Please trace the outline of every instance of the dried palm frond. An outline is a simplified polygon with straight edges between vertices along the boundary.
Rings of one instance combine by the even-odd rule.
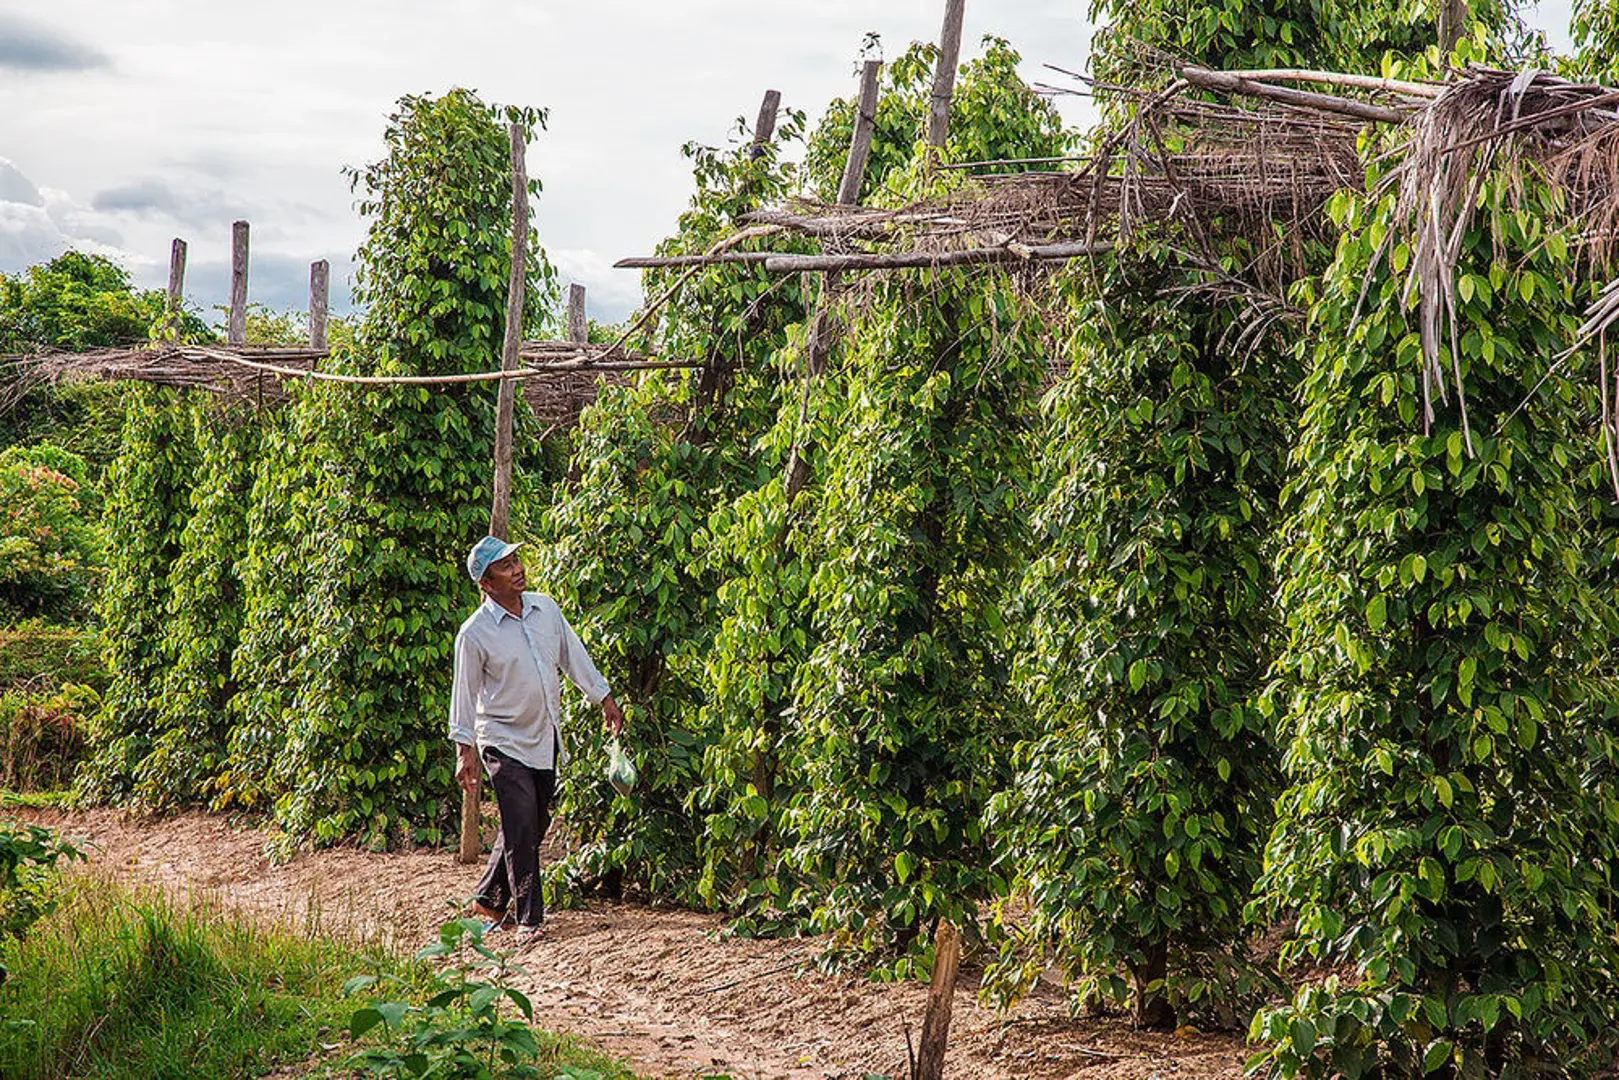
[[[1395,216],[1404,228],[1390,231],[1367,271],[1366,286],[1399,235],[1409,238],[1411,253],[1402,296],[1405,302],[1416,299],[1418,332],[1422,350],[1425,431],[1433,418],[1432,392],[1447,400],[1447,382],[1455,390],[1468,453],[1473,446],[1460,367],[1455,272],[1464,239],[1476,215],[1482,188],[1493,167],[1537,166],[1567,192],[1573,217],[1587,223],[1594,252],[1606,252],[1619,218],[1619,158],[1619,120],[1612,108],[1619,95],[1604,86],[1574,83],[1535,68],[1517,72],[1477,68],[1447,88],[1409,124],[1401,162],[1384,180],[1383,190],[1395,192]],[[1619,316],[1618,299],[1605,308],[1599,299],[1586,326],[1597,332]]]

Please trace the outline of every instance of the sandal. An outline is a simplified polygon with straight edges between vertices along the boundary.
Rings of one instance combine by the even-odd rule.
[[[548,928],[545,923],[530,925],[519,926],[514,930],[512,940],[515,947],[522,947],[537,943],[548,938]]]

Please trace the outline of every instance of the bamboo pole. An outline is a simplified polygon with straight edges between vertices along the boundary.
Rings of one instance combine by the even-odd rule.
[[[915,1080],[942,1080],[959,962],[960,935],[949,923],[940,922],[934,937],[935,955],[924,1020],[916,1062]]]
[[[183,289],[187,252],[187,242],[180,238],[174,238],[172,243],[169,275],[167,289],[167,305],[166,324],[169,337],[177,343],[181,336],[181,319],[183,308]]]
[[[768,272],[783,273],[905,269],[926,269],[945,266],[988,264],[1005,262],[1065,260],[1093,255],[1110,250],[1111,244],[1064,243],[1060,244],[1026,246],[1011,244],[1005,246],[934,252],[864,253],[836,255],[812,255],[780,254],[767,259],[764,265]]]
[[[227,343],[232,346],[245,345],[249,244],[249,222],[239,219],[232,224],[231,271]]]
[[[947,0],[940,39],[940,53],[930,100],[927,133],[927,144],[936,155],[944,149],[948,137],[949,110],[959,58],[965,0]]]
[[[1181,68],[1180,76],[1192,84],[1207,89],[1268,100],[1297,107],[1346,115],[1361,119],[1396,124],[1403,123],[1408,115],[1396,109],[1341,97],[1277,86],[1251,80],[1230,72],[1218,72],[1194,66]]]
[[[1224,73],[1248,80],[1263,82],[1282,81],[1304,82],[1386,92],[1422,98],[1436,98],[1446,88],[1441,84],[1427,83],[1358,74],[1287,68],[1283,69],[1261,69],[1228,71]]]
[[[308,322],[308,331],[311,350],[327,351],[329,296],[329,263],[325,260],[317,260],[311,264]]]
[[[615,262],[614,268],[686,267],[733,263],[763,263],[772,253],[756,252],[723,252],[713,255],[696,254],[655,257],[626,257]]]
[[[866,60],[863,65],[861,82],[852,132],[850,148],[836,201],[840,205],[854,205],[858,202],[875,126],[880,74],[882,65],[881,60]]]
[[[560,362],[525,366],[501,371],[446,375],[400,376],[356,376],[317,371],[252,360],[235,352],[189,345],[182,350],[182,355],[226,362],[285,377],[366,386],[416,385],[421,386],[454,385],[501,381],[506,382],[551,374],[691,368],[704,366],[707,361],[695,360],[657,361],[653,360],[591,361],[588,357]],[[289,357],[319,359],[329,354],[289,349]]]

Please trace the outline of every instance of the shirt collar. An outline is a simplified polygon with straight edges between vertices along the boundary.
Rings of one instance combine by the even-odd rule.
[[[514,618],[513,614],[489,597],[485,596],[482,607],[498,625],[504,618]],[[540,604],[537,595],[526,591],[522,595],[522,609],[525,616]]]

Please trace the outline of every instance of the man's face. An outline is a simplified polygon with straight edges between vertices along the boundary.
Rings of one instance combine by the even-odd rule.
[[[480,583],[484,590],[493,594],[506,594],[523,591],[526,585],[525,571],[518,552],[514,552],[491,564],[486,570]]]

